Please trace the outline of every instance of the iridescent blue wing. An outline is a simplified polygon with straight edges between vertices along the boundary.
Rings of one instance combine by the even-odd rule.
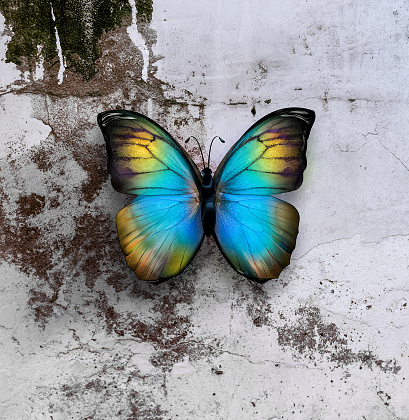
[[[238,272],[252,279],[263,279],[277,278],[282,269],[289,264],[291,254],[294,249],[298,231],[299,217],[297,210],[290,205],[270,195],[296,190],[301,184],[303,172],[306,167],[306,151],[307,139],[316,115],[312,110],[297,108],[288,108],[271,113],[252,126],[230,150],[215,173],[216,196],[215,200],[216,212],[215,234],[218,245],[229,262]]]
[[[117,227],[121,248],[125,255],[128,267],[132,269],[141,280],[155,281],[174,277],[182,272],[197,253],[204,236],[201,220],[200,206],[195,198],[187,196],[175,195],[167,196],[138,196],[132,203],[121,210],[117,216]]]
[[[306,154],[307,139],[316,115],[310,110],[299,108],[287,108],[267,115],[252,126],[230,150],[219,166],[214,176],[216,186],[219,192],[233,194],[271,195],[295,190],[301,185],[303,172],[306,167]]]
[[[179,144],[160,126],[143,115],[128,111],[116,110],[98,114],[98,121],[106,142],[108,154],[108,166],[114,188],[119,192],[137,195],[134,201],[119,212],[117,216],[117,228],[121,246],[126,258],[127,264],[141,280],[156,281],[173,277],[181,273],[197,253],[204,236],[201,220],[200,174],[196,166]]]
[[[219,193],[216,204],[216,221],[215,230],[216,240],[222,252],[234,269],[248,278],[265,280],[278,277],[283,268],[289,264],[291,254],[295,246],[295,242],[298,231],[299,216],[297,210],[291,205],[271,196],[250,196]]]

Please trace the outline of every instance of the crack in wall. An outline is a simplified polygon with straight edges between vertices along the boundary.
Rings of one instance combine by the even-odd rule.
[[[408,166],[405,165],[399,157],[397,157],[395,153],[394,153],[388,148],[378,139],[378,141],[382,147],[386,150],[398,161],[409,171],[409,170]]]

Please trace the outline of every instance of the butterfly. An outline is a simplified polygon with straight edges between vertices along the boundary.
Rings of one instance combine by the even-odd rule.
[[[314,111],[302,108],[287,108],[270,113],[251,126],[232,147],[221,162],[213,176],[210,168],[205,166],[201,172],[188,154],[168,132],[152,120],[138,113],[124,110],[114,110],[100,113],[97,118],[106,142],[108,157],[108,168],[113,186],[118,192],[135,195],[134,200],[117,214],[117,229],[121,248],[126,257],[127,264],[141,280],[156,282],[171,278],[180,274],[192,260],[198,251],[205,236],[213,236],[224,257],[237,272],[252,280],[261,281],[278,277],[283,268],[289,264],[291,254],[295,247],[299,221],[298,211],[291,205],[272,195],[295,190],[301,185],[306,164],[306,149],[308,136],[315,119]]]

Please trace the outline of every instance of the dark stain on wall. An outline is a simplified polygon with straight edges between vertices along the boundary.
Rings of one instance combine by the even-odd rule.
[[[14,212],[14,206],[9,206],[12,201],[2,187],[8,184],[3,180],[0,187],[1,189],[2,204],[1,219],[0,223],[1,227],[0,234],[0,255],[2,259],[12,264],[19,266],[22,272],[28,275],[32,274],[46,279],[48,269],[52,266],[49,248],[44,240],[42,229],[39,227],[25,222],[28,216],[38,211],[40,206],[44,208],[45,202],[39,201],[31,196],[22,195],[17,198],[16,203],[19,207],[18,212]]]
[[[188,268],[185,276],[192,280],[185,280],[181,278],[171,280],[149,292],[138,291],[139,298],[152,300],[153,306],[151,310],[152,315],[149,320],[134,313],[118,313],[113,306],[108,304],[106,295],[101,293],[97,303],[100,315],[105,321],[108,334],[115,334],[120,337],[132,337],[152,344],[157,352],[149,359],[152,365],[165,371],[171,370],[174,364],[183,360],[186,355],[191,361],[218,354],[218,344],[215,340],[212,344],[201,343],[190,339],[191,327],[190,313],[194,310],[192,305],[195,295],[195,289],[193,285],[194,269]],[[188,304],[188,314],[180,315],[178,305]]]
[[[82,381],[62,384],[59,389],[59,399],[50,401],[50,413],[69,413],[70,418],[75,415],[79,418],[88,420],[107,417],[131,420],[141,419],[158,420],[166,418],[166,414],[155,401],[152,393],[146,392],[144,388],[144,378],[138,375],[129,376],[126,382],[127,375],[123,375],[125,368],[119,361],[114,358],[105,361],[102,368],[98,372],[98,376],[90,380],[85,378]],[[132,388],[138,382],[138,391]],[[110,402],[108,407],[106,401]]]
[[[37,284],[33,283],[29,296],[28,304],[34,311],[36,321],[43,326],[53,314],[60,288],[63,284],[70,285],[77,276],[84,277],[86,285],[91,288],[103,271],[116,272],[115,259],[123,266],[123,258],[117,241],[114,217],[100,210],[94,202],[107,178],[105,150],[98,145],[83,145],[78,148],[76,143],[61,142],[36,147],[29,153],[2,163],[1,202],[1,218],[0,255],[2,259],[19,268],[24,274],[35,276]],[[71,179],[76,171],[74,162],[86,173],[85,180],[77,185]],[[35,192],[28,194],[23,190],[28,187],[40,191],[48,191],[45,195]]]
[[[129,398],[129,402],[131,411],[130,416],[127,420],[136,420],[143,419],[158,420],[162,420],[165,416],[166,412],[161,409],[159,405],[154,404],[153,401],[149,401],[145,395],[141,393],[136,391],[131,391]]]
[[[22,217],[34,216],[40,213],[44,210],[45,204],[45,197],[38,194],[33,193],[33,194],[26,196],[22,195],[18,198],[17,203],[19,207],[18,211]]]
[[[58,61],[54,26],[51,13],[51,5],[49,1],[33,0],[17,0],[13,1],[5,0],[0,0],[0,10],[5,18],[5,23],[8,28],[8,34],[13,37],[7,45],[6,58],[7,62],[12,62],[21,67],[23,71],[28,70],[32,74],[35,70],[37,61],[40,59],[40,54],[43,56],[47,67],[51,67],[54,60]],[[41,45],[41,52],[37,47]]]
[[[36,66],[43,56],[46,77],[55,77],[59,63],[56,34],[57,30],[63,56],[66,61],[67,68],[82,75],[84,79],[88,80],[95,76],[98,70],[95,63],[100,54],[98,42],[105,33],[117,26],[121,26],[123,20],[131,15],[131,6],[127,0],[52,0],[48,1],[38,0],[0,0],[0,12],[4,15],[6,24],[12,37],[7,47],[6,58],[8,62],[12,62],[19,66],[23,72],[28,70],[31,75],[35,72]],[[152,17],[153,8],[152,0],[136,0],[138,19],[142,22],[149,22]]]
[[[81,189],[82,197],[87,203],[91,203],[98,195],[101,189],[103,184],[107,181],[108,177],[106,158],[106,149],[105,145],[83,145],[80,147],[73,149],[73,155],[76,162],[88,173],[88,180],[82,184]]]
[[[396,360],[381,360],[370,351],[361,351],[357,353],[353,352],[348,346],[348,340],[342,335],[337,326],[333,323],[325,323],[323,319],[319,308],[315,307],[305,306],[296,310],[295,314],[296,318],[294,322],[287,323],[281,327],[277,327],[278,335],[278,342],[284,349],[291,349],[296,357],[302,356],[314,361],[318,353],[337,367],[357,363],[371,369],[375,366],[379,368],[384,372],[390,372],[397,374],[401,369]]]
[[[272,311],[271,305],[268,298],[265,293],[261,284],[252,282],[248,282],[248,286],[250,290],[249,295],[245,298],[248,302],[246,306],[247,313],[252,320],[254,325],[257,327],[268,326],[272,326],[273,324],[270,318]]]

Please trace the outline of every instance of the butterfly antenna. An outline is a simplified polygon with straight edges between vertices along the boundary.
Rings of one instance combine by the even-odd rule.
[[[192,136],[190,136],[185,142],[185,144],[186,142],[187,144],[192,137],[195,141],[196,139],[197,144],[198,144],[201,155],[202,156],[203,166],[205,169],[205,162],[202,150],[200,145],[196,137]]]
[[[210,156],[213,143],[216,138],[220,138],[219,139],[222,143],[226,143],[225,142],[220,136],[216,136],[212,139],[211,144],[209,149],[208,164],[208,169],[210,165]]]

